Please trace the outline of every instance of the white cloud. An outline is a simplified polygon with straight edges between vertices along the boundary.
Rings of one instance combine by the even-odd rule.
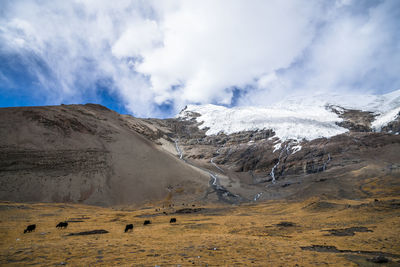
[[[305,50],[304,57],[295,64],[275,75],[268,85],[257,84],[255,89],[248,93],[246,97],[240,101],[240,105],[262,105],[271,101],[275,102],[292,93],[304,94],[330,92],[343,93],[347,92],[368,93],[386,93],[400,88],[400,80],[397,75],[400,71],[400,30],[397,19],[400,14],[400,5],[395,1],[386,1],[378,2],[374,5],[367,7],[361,12],[354,11],[353,7],[346,7],[354,1],[341,1],[339,8],[327,10],[326,18],[321,25],[311,44]],[[355,2],[355,6],[361,2]]]
[[[144,54],[146,54],[158,47],[162,45],[162,36],[157,24],[155,21],[147,20],[143,20],[133,24],[129,25],[129,27],[120,37],[113,45],[112,50],[112,54],[119,58],[128,57],[140,57]]]
[[[182,1],[178,9],[163,13],[163,19],[159,22],[164,34],[163,45],[155,49],[143,53],[143,61],[137,68],[139,72],[149,75],[153,90],[157,96],[157,100],[161,102],[170,98],[179,103],[196,102],[214,102],[228,104],[231,99],[231,91],[225,89],[234,86],[244,86],[255,78],[276,69],[288,67],[310,42],[313,35],[314,27],[310,22],[315,12],[315,8],[302,6],[299,1],[255,1],[251,4],[243,1]],[[181,85],[179,92],[175,94],[170,90],[173,85]]]
[[[32,72],[37,76],[43,90],[48,91],[48,102],[84,101],[85,90],[95,90],[96,83],[104,79],[112,81],[108,89],[121,95],[126,107],[135,114],[141,116],[162,116],[156,105],[172,103],[176,112],[187,103],[210,103],[231,104],[234,89],[245,90],[244,96],[237,102],[241,105],[264,104],[279,100],[287,94],[316,90],[325,91],[366,90],[372,92],[385,92],[400,88],[399,67],[400,57],[398,21],[399,5],[396,0],[358,2],[347,0],[335,1],[305,1],[296,0],[246,1],[232,0],[210,1],[148,1],[134,0],[108,1],[104,0],[48,1],[28,0],[8,3],[0,21],[0,44],[6,53],[17,54],[28,59],[30,54],[41,60],[50,72],[46,73],[33,62],[27,61]]]
[[[363,16],[355,16],[351,14],[337,14],[330,23],[326,27],[316,43],[312,47],[311,56],[306,65],[309,70],[313,75],[306,81],[306,86],[310,88],[319,88],[321,85],[330,90],[341,89],[347,90],[358,89],[356,83],[362,84],[366,79],[368,85],[364,84],[362,89],[372,90],[377,88],[367,88],[367,86],[376,86],[373,81],[368,81],[369,76],[378,74],[386,76],[387,78],[400,71],[399,59],[399,39],[395,40],[394,32],[390,29],[393,24],[390,9],[395,8],[392,1],[388,1],[380,5],[367,11]],[[399,6],[396,7],[399,15]],[[393,73],[393,68],[398,70]],[[392,90],[398,88],[387,88]]]

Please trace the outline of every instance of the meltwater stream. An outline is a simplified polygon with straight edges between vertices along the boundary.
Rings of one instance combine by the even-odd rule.
[[[186,160],[183,156],[183,152],[181,148],[179,146],[178,139],[175,139],[175,147],[180,159],[186,163],[194,167],[202,170],[208,173],[210,176],[209,186],[216,192],[219,200],[222,201],[232,204],[238,203],[239,202],[243,200],[241,196],[232,193],[220,184],[218,175],[215,173],[207,169],[199,167]],[[211,163],[216,167],[223,172],[223,170],[216,165],[213,161],[213,157]],[[219,150],[217,150],[217,153],[219,153]]]

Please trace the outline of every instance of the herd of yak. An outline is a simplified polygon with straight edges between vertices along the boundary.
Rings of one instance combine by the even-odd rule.
[[[36,224],[31,224],[33,225],[28,225],[26,229],[24,230],[24,234],[27,233],[34,231],[36,228]],[[64,229],[68,227],[68,222],[64,221],[66,222],[59,222],[56,226],[56,228],[59,228]],[[124,231],[125,233],[133,230],[133,224],[127,224]],[[147,225],[151,224],[151,221],[149,220],[145,220],[143,224],[143,225]],[[176,223],[176,218],[171,218],[170,221],[170,223]]]

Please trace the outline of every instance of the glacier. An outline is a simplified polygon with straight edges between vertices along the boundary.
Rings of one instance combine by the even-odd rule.
[[[395,119],[400,111],[400,89],[391,93],[383,95],[354,95],[322,94],[310,96],[291,96],[280,102],[264,107],[257,106],[237,107],[229,108],[212,104],[200,105],[189,105],[177,115],[178,118],[185,119],[194,119],[201,124],[200,128],[208,128],[206,135],[214,135],[222,132],[226,134],[230,134],[243,131],[249,131],[267,129],[272,129],[281,141],[294,140],[300,142],[304,140],[311,140],[324,137],[327,138],[347,132],[348,129],[338,126],[337,123],[343,120],[335,113],[331,111],[328,107],[333,105],[347,109],[353,109],[373,112],[376,117],[372,124],[373,129],[379,130],[389,122]],[[193,116],[193,112],[201,115],[199,116]]]

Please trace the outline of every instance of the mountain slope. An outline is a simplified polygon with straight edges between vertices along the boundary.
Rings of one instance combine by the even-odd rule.
[[[399,194],[400,186],[400,118],[397,111],[400,106],[400,90],[384,96],[362,96],[358,98],[341,96],[318,96],[306,98],[292,98],[268,107],[240,107],[230,109],[213,105],[189,106],[173,119],[141,119],[119,114],[101,106],[92,104],[43,107],[0,108],[0,200],[48,202],[79,202],[101,205],[127,204],[166,200],[170,203],[181,204],[196,201],[236,203],[274,199],[304,199],[314,196],[355,199]]]
[[[180,125],[178,133],[183,152],[187,158],[199,165],[206,166],[221,174],[221,180],[225,186],[232,186],[231,191],[240,194],[248,199],[255,200],[278,198],[300,198],[323,194],[332,197],[357,198],[369,195],[362,188],[369,183],[377,183],[392,193],[400,188],[400,167],[399,163],[400,147],[400,117],[397,111],[400,107],[400,90],[383,96],[351,96],[319,95],[311,97],[293,97],[268,107],[243,107],[227,108],[213,105],[195,106],[188,106],[176,117]]]
[[[207,175],[182,162],[130,128],[122,116],[101,106],[88,104],[90,105],[69,105],[45,107],[0,108],[0,200],[47,202],[79,202],[100,205],[109,205],[133,203],[163,199],[178,191],[188,199],[199,197],[207,187],[209,179]]]

